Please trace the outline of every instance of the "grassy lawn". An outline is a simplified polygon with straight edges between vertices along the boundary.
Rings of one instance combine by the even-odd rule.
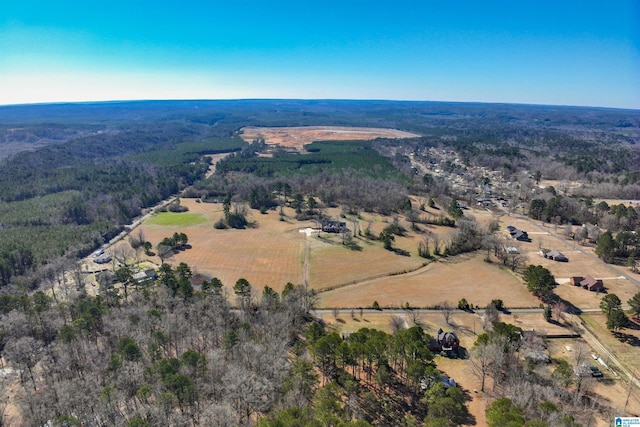
[[[146,224],[164,226],[188,226],[200,224],[206,222],[207,218],[203,215],[199,213],[183,213],[161,212],[148,220]]]
[[[623,329],[621,332],[628,335],[630,339],[625,343],[616,338],[606,327],[606,316],[601,313],[584,313],[579,317],[587,324],[589,328],[598,338],[618,359],[625,367],[636,374],[640,372],[640,357],[639,359],[640,349],[634,343],[640,341],[640,327],[636,324],[632,324],[633,328]],[[633,341],[634,336],[638,341]]]

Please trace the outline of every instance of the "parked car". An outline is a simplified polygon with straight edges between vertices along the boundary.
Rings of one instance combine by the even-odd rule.
[[[603,374],[598,367],[589,364],[585,362],[580,366],[576,368],[576,375],[583,377],[587,377],[602,378]]]
[[[594,366],[590,366],[589,368],[591,372],[591,376],[596,378],[600,378],[603,377],[603,373],[600,371],[598,367]]]

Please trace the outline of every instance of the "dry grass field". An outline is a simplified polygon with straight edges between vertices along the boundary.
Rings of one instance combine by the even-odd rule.
[[[268,285],[277,290],[282,290],[286,282],[303,283],[305,239],[308,239],[310,249],[309,264],[309,287],[318,290],[419,268],[427,261],[417,255],[418,242],[422,240],[421,235],[409,231],[405,237],[397,237],[393,246],[408,252],[410,256],[403,256],[383,249],[381,243],[360,237],[354,239],[362,250],[351,250],[343,245],[340,235],[325,233],[319,238],[317,233],[307,237],[298,230],[315,225],[312,221],[295,221],[293,209],[285,208],[286,221],[280,221],[278,212],[272,210],[264,216],[251,209],[248,220],[257,222],[257,227],[244,230],[216,230],[212,225],[223,216],[221,204],[199,203],[192,199],[183,199],[182,204],[190,209],[186,215],[199,217],[200,223],[174,226],[160,225],[155,217],[148,220],[140,228],[148,240],[155,246],[165,237],[169,237],[175,232],[183,232],[188,235],[191,248],[180,252],[168,260],[169,264],[187,263],[197,272],[221,279],[225,285],[232,287],[238,278],[244,277],[258,289]],[[371,222],[371,231],[375,236],[390,222],[390,218],[372,214],[362,214],[359,224],[361,231]],[[429,226],[429,231],[435,234],[451,232],[451,228]],[[340,208],[325,209],[326,216],[340,218]],[[410,229],[410,224],[400,221],[405,228]],[[159,264],[159,258],[153,256],[151,260]],[[347,220],[348,227],[353,228],[352,223]]]
[[[406,302],[415,307],[431,307],[446,300],[455,305],[462,298],[475,305],[486,306],[492,299],[501,298],[507,307],[539,307],[539,301],[529,293],[525,285],[509,271],[484,261],[482,254],[460,256],[432,263],[421,269],[407,274],[374,279],[329,291],[320,294],[320,306],[325,307],[351,307],[370,306],[376,300],[382,306],[403,306]]]
[[[252,210],[248,219],[257,222],[257,227],[243,230],[228,229],[218,231],[212,225],[223,216],[222,204],[197,203],[192,199],[183,199],[182,204],[189,208],[189,213],[198,213],[208,218],[205,222],[189,226],[166,227],[144,223],[141,228],[147,239],[155,246],[165,237],[171,236],[175,232],[183,232],[188,235],[191,248],[180,252],[167,261],[174,265],[184,261],[199,273],[218,278],[230,289],[239,278],[246,278],[258,291],[266,284],[279,291],[283,289],[287,282],[301,283],[303,271],[304,235],[297,231],[303,226],[297,222],[279,221],[277,212],[272,211],[265,215]],[[154,261],[160,263],[156,256]]]
[[[314,141],[347,140],[372,140],[378,138],[405,138],[416,137],[420,135],[393,129],[353,127],[325,126],[310,126],[306,127],[246,127],[242,129],[241,137],[246,141],[250,142],[258,138],[263,138],[267,144],[302,150],[304,145],[308,144]]]
[[[252,209],[249,219],[258,223],[256,228],[241,230],[217,230],[212,226],[223,214],[221,204],[198,203],[194,200],[184,199],[183,204],[188,207],[190,215],[196,214],[206,220],[200,223],[180,226],[157,225],[152,218],[140,227],[147,239],[155,245],[175,232],[183,232],[188,235],[191,248],[180,252],[167,261],[174,265],[185,261],[196,272],[220,278],[230,289],[238,278],[245,277],[258,291],[266,284],[280,292],[288,281],[296,284],[304,282],[305,244],[309,243],[309,287],[320,291],[333,288],[320,294],[319,301],[321,307],[369,307],[375,299],[383,306],[400,306],[408,302],[413,307],[430,307],[446,300],[455,305],[459,299],[466,298],[471,304],[484,306],[495,298],[502,298],[507,307],[537,307],[539,303],[514,274],[498,265],[484,262],[482,253],[445,259],[425,265],[428,261],[417,256],[418,243],[423,239],[421,234],[411,230],[409,224],[400,219],[400,224],[407,229],[406,237],[397,236],[393,246],[407,252],[408,256],[384,250],[381,243],[358,237],[354,240],[362,250],[351,250],[344,246],[339,235],[324,233],[307,237],[298,231],[314,224],[310,221],[300,222],[293,219],[293,210],[285,209],[287,220],[280,222],[278,212],[272,211],[263,216]],[[388,217],[363,213],[359,223],[360,231],[369,226],[375,236],[392,220]],[[451,232],[451,228],[420,225],[422,229],[441,235]],[[327,209],[325,214],[339,219],[340,209]],[[160,263],[156,256],[151,260]],[[347,220],[348,227],[354,226]]]

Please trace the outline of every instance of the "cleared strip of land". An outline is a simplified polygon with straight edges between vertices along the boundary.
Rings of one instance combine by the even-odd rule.
[[[395,129],[377,128],[355,127],[323,126],[310,126],[306,127],[246,127],[242,129],[241,137],[246,141],[250,142],[259,138],[263,138],[267,144],[276,145],[289,148],[302,149],[304,145],[316,141],[347,140],[372,140],[378,138],[409,138],[421,136],[416,134]]]

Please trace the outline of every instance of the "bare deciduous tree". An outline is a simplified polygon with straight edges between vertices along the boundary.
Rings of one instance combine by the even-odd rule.
[[[493,358],[493,350],[488,342],[482,342],[475,345],[471,353],[470,362],[473,371],[480,381],[481,385],[481,391],[485,392],[485,384]]]
[[[567,309],[567,305],[563,301],[559,301],[554,304],[552,308],[552,312],[555,318],[556,322],[560,322],[564,317],[564,313],[565,313]]]
[[[114,269],[116,268],[116,264],[119,264],[121,266],[127,266],[129,261],[134,257],[135,251],[128,245],[121,243],[115,245],[112,250],[112,254],[114,261]]]
[[[499,312],[494,304],[490,303],[485,309],[483,319],[483,330],[490,330],[495,323],[499,321]]]
[[[445,321],[448,325],[451,325],[451,316],[453,315],[454,311],[455,310],[453,305],[448,301],[445,301],[438,304],[438,305],[444,317]]]
[[[405,319],[401,316],[394,315],[390,317],[389,322],[392,332],[393,335],[396,335],[400,330],[404,329],[405,323]]]
[[[174,253],[173,249],[169,246],[161,244],[157,245],[156,250],[157,255],[160,259],[162,264],[164,263],[166,259],[170,258]]]
[[[34,391],[37,389],[36,385],[36,381],[33,374],[33,368],[38,362],[41,351],[44,346],[33,338],[29,336],[24,336],[13,341],[11,341],[6,345],[4,352],[7,358],[18,366],[21,371],[20,376],[23,385],[25,382],[24,374],[25,368],[28,372],[32,382]]]

